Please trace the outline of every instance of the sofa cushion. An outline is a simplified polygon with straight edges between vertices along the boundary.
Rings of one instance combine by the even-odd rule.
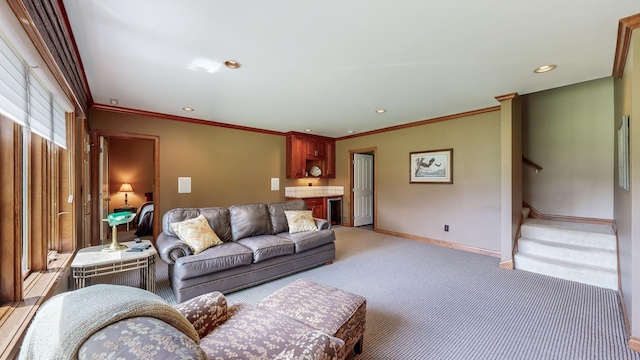
[[[270,235],[262,235],[241,239],[236,242],[244,246],[245,246],[253,251],[253,260],[255,264],[265,260],[276,257],[286,255],[294,254],[294,243],[290,240]]]
[[[171,223],[171,226],[181,240],[187,243],[193,251],[193,254],[197,254],[209,248],[223,243],[212,229],[204,215],[200,214],[199,216],[193,219],[188,219],[183,221]]]
[[[229,207],[230,223],[233,241],[237,241],[244,238],[261,235],[272,235],[271,221],[267,205],[265,204],[243,204]]]
[[[318,229],[315,222],[311,210],[298,210],[296,211],[285,211],[285,216],[286,216],[289,228],[289,233],[293,234],[294,233],[304,232],[311,231],[317,231]]]
[[[213,273],[246,265],[250,265],[253,261],[253,251],[243,245],[233,242],[228,242],[208,249],[199,254],[181,257],[176,260],[173,270],[173,276],[181,280],[184,280]]]
[[[284,211],[291,210],[307,210],[306,204],[304,200],[299,199],[289,201],[272,203],[268,205],[268,207],[270,214],[273,233],[277,234],[283,232],[288,232],[289,230],[288,223]]]
[[[261,310],[245,304],[235,304],[228,308],[230,315],[229,319],[206,336],[201,339],[200,345],[210,359],[272,359],[279,355],[285,348],[314,329],[302,323],[270,311]]]
[[[172,223],[194,218],[202,214],[207,220],[210,226],[213,230],[224,243],[232,240],[230,222],[229,209],[218,207],[210,207],[208,208],[178,208],[170,210],[163,216],[163,232],[172,236],[179,237],[170,225]]]
[[[287,232],[281,233],[276,235],[276,236],[290,240],[295,244],[295,252],[300,253],[310,249],[318,247],[332,242],[335,240],[335,236],[334,231],[329,229],[330,230],[322,230],[310,232],[303,232],[291,234]]]

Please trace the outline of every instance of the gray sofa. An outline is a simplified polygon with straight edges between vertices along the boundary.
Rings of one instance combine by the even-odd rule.
[[[315,219],[318,231],[303,232],[290,234],[284,210],[307,210],[306,204],[302,199],[283,202],[264,204],[251,204],[235,205],[228,208],[215,207],[207,208],[179,208],[168,211],[163,217],[163,231],[157,239],[156,244],[161,259],[168,264],[170,283],[178,303],[212,291],[228,293],[330,262],[335,259],[335,236],[328,221],[321,219]],[[197,217],[203,214],[211,227],[223,243],[194,255],[192,249],[184,242],[179,239],[170,224]]]

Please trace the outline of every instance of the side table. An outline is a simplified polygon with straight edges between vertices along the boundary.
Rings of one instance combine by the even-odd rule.
[[[129,252],[125,250],[113,252],[106,252],[102,251],[107,245],[94,246],[85,248],[78,251],[71,265],[72,275],[75,281],[75,289],[81,288],[90,285],[92,278],[99,276],[113,274],[135,270],[139,270],[140,282],[140,287],[155,293],[155,257],[157,253],[150,240],[143,240],[139,243],[132,241],[120,243],[130,248],[141,245],[152,245],[149,249],[139,252]]]

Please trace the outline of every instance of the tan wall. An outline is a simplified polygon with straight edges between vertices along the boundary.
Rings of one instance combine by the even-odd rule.
[[[455,243],[498,252],[500,251],[500,111],[488,113],[377,134],[337,141],[336,180],[330,181],[330,185],[343,185],[348,190],[350,179],[349,151],[376,147],[377,185],[377,227],[383,230]],[[409,184],[410,169],[409,158],[410,152],[441,149],[453,148],[453,184]],[[348,194],[345,198],[343,213],[348,214]],[[443,230],[445,223],[451,227],[449,233]]]
[[[92,130],[105,130],[159,136],[160,158],[159,213],[163,214],[170,209],[180,207],[204,207],[217,206],[226,207],[234,204],[260,202],[284,201],[284,187],[290,184],[298,185],[298,181],[289,181],[285,179],[285,137],[281,136],[156,118],[145,116],[120,114],[93,109],[88,116]],[[177,194],[178,177],[192,177],[192,194]],[[270,178],[280,178],[280,191],[270,191]],[[320,180],[315,182],[319,185],[323,185]]]
[[[533,168],[526,165],[523,169],[523,199],[541,213],[546,214],[607,219],[613,219],[613,163],[614,133],[612,125],[613,104],[613,78],[605,78],[523,96],[523,156],[542,166],[543,170],[536,174]]]
[[[113,137],[109,139],[109,170],[110,212],[113,212],[113,209],[124,205],[124,194],[117,192],[121,185],[126,182],[130,183],[134,191],[134,194],[128,194],[128,205],[138,208],[145,202],[144,193],[153,191],[153,141],[141,139],[123,139]]]

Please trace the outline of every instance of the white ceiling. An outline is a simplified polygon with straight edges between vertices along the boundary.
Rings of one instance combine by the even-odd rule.
[[[533,1],[493,0],[349,0],[214,1],[210,0],[63,0],[95,103],[110,105],[110,99],[117,99],[121,107],[283,132],[312,129],[314,134],[336,137],[347,136],[349,129],[357,133],[499,105],[495,97],[514,92],[525,94],[612,75],[619,19],[640,13],[640,2],[636,0],[543,0]],[[558,68],[548,73],[534,74],[533,69],[544,64],[557,64]],[[232,71],[221,64],[230,59],[240,61],[242,68]],[[194,113],[182,111],[185,106],[195,108]],[[386,114],[376,114],[375,109],[387,109]]]

